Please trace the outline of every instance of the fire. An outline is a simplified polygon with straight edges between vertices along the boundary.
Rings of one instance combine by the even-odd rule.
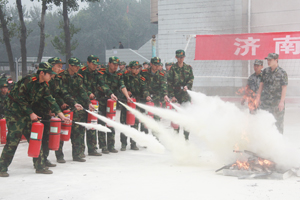
[[[261,166],[267,166],[268,167],[274,164],[274,163],[270,161],[265,159],[260,158],[259,157],[258,162]]]
[[[257,96],[255,92],[251,90],[247,85],[246,87],[240,88],[236,93],[236,94],[241,95],[243,95],[243,100],[241,101],[245,102],[247,100],[248,102],[248,106],[250,111],[255,111],[258,106],[258,104],[256,100],[256,96]]]
[[[237,169],[243,169],[248,170],[249,168],[249,164],[246,160],[245,162],[239,161],[237,160],[235,164],[232,165],[233,167],[236,166],[239,168]]]

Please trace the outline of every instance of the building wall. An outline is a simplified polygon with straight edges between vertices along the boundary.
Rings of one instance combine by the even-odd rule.
[[[158,41],[159,57],[165,62],[169,62],[176,61],[174,52],[178,49],[186,49],[186,57],[185,62],[193,67],[195,78],[194,85],[194,89],[213,95],[235,95],[235,91],[240,87],[245,86],[248,75],[248,66],[250,66],[252,74],[253,60],[248,65],[248,61],[194,61],[195,51],[195,35],[214,34],[248,33],[248,0],[158,0]],[[251,22],[250,31],[254,33],[261,32],[299,31],[300,27],[300,0],[266,0],[262,1],[258,0],[251,0]],[[295,77],[300,77],[300,70],[296,70],[294,66],[298,65],[298,61],[287,61],[280,61],[281,66],[287,65],[286,70]],[[215,78],[212,76],[231,77],[237,78]],[[291,85],[298,82],[294,81]],[[243,79],[237,77],[245,77]]]

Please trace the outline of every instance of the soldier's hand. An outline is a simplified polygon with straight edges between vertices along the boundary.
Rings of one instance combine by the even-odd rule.
[[[94,99],[95,97],[95,96],[92,92],[89,96],[90,99]]]
[[[119,99],[113,94],[111,94],[111,99],[117,101]]]
[[[147,98],[146,96],[146,101],[151,101],[152,100],[150,96],[148,96]]]
[[[132,99],[131,98],[127,98],[127,102],[134,103]]]
[[[175,97],[174,97],[173,96],[171,100],[173,103],[178,101],[177,100]]]
[[[82,105],[78,104],[75,104],[74,106],[79,112],[79,110],[83,110],[83,109]]]
[[[188,87],[186,86],[184,86],[183,90],[186,91],[188,90]]]
[[[91,104],[93,103],[89,104],[89,109],[90,111],[94,111],[95,109],[93,105]]]
[[[165,95],[164,98],[165,101],[170,102],[170,101],[167,95]]]
[[[255,100],[255,105],[257,109],[260,105],[261,104],[260,97],[257,97]]]
[[[57,114],[61,119],[63,121],[66,123],[71,123],[72,122],[67,116],[66,118],[62,112],[61,112]]]
[[[37,116],[35,113],[31,113],[30,116],[31,121],[37,121],[42,117]]]
[[[129,91],[127,91],[129,96],[132,96],[132,93]]]
[[[69,106],[65,103],[62,105],[61,104],[61,109],[64,110]]]
[[[280,102],[278,106],[279,111],[281,112],[284,108],[284,102]]]

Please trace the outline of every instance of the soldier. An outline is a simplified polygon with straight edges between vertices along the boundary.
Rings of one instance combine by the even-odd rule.
[[[100,65],[98,56],[90,55],[87,59],[87,67],[83,67],[77,72],[83,76],[83,85],[90,99],[91,100],[95,99],[95,93],[97,89],[96,87],[97,77],[99,73],[96,69],[98,65]],[[93,156],[101,156],[102,154],[97,152],[97,139],[96,130],[87,130],[86,133],[86,138],[88,150],[88,155]]]
[[[8,91],[8,86],[7,82],[6,77],[2,77],[4,78],[0,78],[0,117],[1,119],[4,118],[4,102],[7,97]]]
[[[81,74],[77,73],[80,67],[82,66],[79,59],[73,57],[68,60],[69,65],[68,69],[64,71],[59,74],[61,78],[63,85],[70,95],[74,98],[76,102],[80,103],[84,108],[88,108],[93,111],[93,107],[90,101],[90,99],[83,86],[83,77]],[[83,162],[87,161],[83,158],[85,157],[84,152],[85,148],[84,141],[85,132],[85,128],[77,124],[73,124],[72,127],[71,133],[72,151],[73,161]],[[79,122],[87,122],[87,112],[83,110],[75,111],[73,116],[73,120]]]
[[[148,62],[144,62],[143,65],[143,69],[148,69],[150,65],[150,63]]]
[[[122,61],[121,63],[120,61],[119,70],[118,69],[117,73],[124,73],[126,70],[125,65],[126,67],[126,62]]]
[[[254,62],[254,69],[255,73],[254,73],[248,78],[248,82],[245,90],[245,94],[242,99],[241,102],[242,106],[247,98],[248,102],[248,106],[250,110],[250,113],[254,113],[257,106],[255,104],[255,100],[257,91],[258,91],[261,80],[262,75],[263,61],[261,60],[256,59]]]
[[[32,107],[33,103],[37,102],[43,99],[47,101],[51,108],[51,111],[58,115],[63,121],[70,123],[70,120],[63,115],[54,99],[51,95],[48,86],[47,82],[51,80],[51,74],[57,74],[52,71],[52,65],[46,62],[46,63],[39,63],[39,69],[36,74],[29,75],[23,78],[15,84],[14,88],[12,89],[5,102],[5,114],[7,122],[8,131],[7,138],[7,142],[3,149],[2,154],[0,160],[0,177],[7,177],[10,175],[7,173],[8,167],[11,163],[20,140],[23,134],[25,137],[29,143],[32,121],[37,121],[40,117],[33,112]],[[52,174],[53,172],[44,167],[43,152],[41,148],[40,154],[41,162],[36,164],[36,173],[48,174]]]
[[[158,70],[161,65],[161,59],[157,57],[152,57],[151,60],[150,64],[150,68],[141,70],[141,75],[145,78],[146,82],[150,95],[151,98],[154,103],[155,106],[160,107],[160,103],[162,99],[165,101],[169,101],[166,82],[167,82],[165,74],[161,72]],[[142,123],[141,127],[141,131],[143,131],[148,134],[148,131],[144,126]],[[154,116],[155,121],[156,120],[160,120],[159,116]]]
[[[166,71],[167,70],[163,69],[163,64],[162,62],[159,68],[160,69],[158,70],[166,75]]]
[[[269,53],[265,59],[267,59],[269,67],[263,70],[260,84],[259,89],[257,93],[257,98],[256,98],[258,105],[261,103],[260,108],[264,110],[268,111],[275,117],[276,121],[276,125],[280,133],[283,134],[284,123],[285,103],[285,99],[288,82],[288,76],[285,70],[278,66],[278,54],[274,53]]]
[[[173,64],[169,72],[168,73],[168,91],[171,98],[172,96],[172,102],[176,102],[177,101],[181,104],[185,102],[190,102],[190,98],[187,92],[187,90],[191,90],[192,89],[194,77],[192,68],[191,66],[184,63],[185,55],[185,51],[183,50],[178,50],[177,49],[175,58],[177,59],[177,63]],[[189,136],[189,132],[185,131],[184,130],[184,135],[186,140],[188,140]]]
[[[121,73],[116,73],[120,61],[118,57],[113,56],[109,58],[108,68],[101,68],[100,70],[101,74],[99,77],[103,78],[104,82],[104,85],[102,86],[99,84],[97,85],[98,87],[96,98],[99,100],[99,109],[100,113],[104,116],[106,116],[106,112],[107,98],[110,98],[114,100],[117,100],[116,94],[118,90],[121,90],[122,92],[125,96],[128,101],[131,101],[126,89],[122,76],[124,75]],[[115,132],[114,128],[110,128],[111,132],[107,133],[107,141],[106,138],[106,133],[104,132],[99,131],[98,134],[99,146],[102,150],[102,153],[107,154],[110,152],[115,153],[119,152],[114,148],[115,142]],[[98,122],[103,125],[105,125],[104,121],[99,120]]]
[[[138,61],[131,61],[129,65],[129,66],[131,70],[124,73],[123,76],[124,83],[128,91],[129,96],[135,98],[138,103],[143,98],[149,101],[151,100],[150,95],[145,82],[146,79],[139,74],[140,65]],[[127,141],[127,136],[125,136],[122,132],[120,135],[121,142],[122,144],[121,151],[126,151]],[[121,118],[120,120],[122,124],[126,124],[126,113],[127,111],[125,107],[122,107],[121,112]],[[131,148],[133,150],[138,150],[140,149],[136,146],[136,142],[130,138]],[[138,119],[135,119],[135,124],[131,127],[133,127],[138,130],[138,123],[139,123]]]
[[[172,62],[169,62],[165,63],[166,72],[168,73],[170,71],[171,67],[173,64]]]
[[[70,108],[74,108],[74,107],[78,110],[82,110],[82,106],[76,102],[63,86],[62,83],[61,76],[57,75],[55,75],[49,82],[49,86],[51,94],[55,99],[57,103],[63,111],[69,107]],[[63,72],[62,67],[65,63],[61,61],[62,60],[57,57],[53,57],[48,60],[49,63],[53,66],[52,70],[58,74],[62,72]],[[48,139],[47,134],[45,134],[45,130],[49,133],[49,129],[44,128],[43,142],[43,147],[46,163],[45,161],[46,166],[51,167],[55,164],[51,164],[47,159],[49,153],[48,146]],[[62,150],[64,142],[60,140],[60,146],[58,151],[55,151],[56,158],[58,163],[65,163],[64,156]],[[50,125],[48,124],[50,123],[44,123],[45,127]],[[45,139],[44,137],[45,135],[47,137]],[[48,112],[45,113],[48,115]]]

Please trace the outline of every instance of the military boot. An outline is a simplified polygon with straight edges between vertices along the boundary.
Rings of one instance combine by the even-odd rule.
[[[105,154],[109,154],[109,152],[107,148],[102,148],[102,153]]]
[[[73,161],[84,162],[86,162],[86,160],[80,157],[73,157]]]
[[[9,174],[6,172],[0,172],[0,177],[9,177]]]
[[[122,151],[126,151],[126,145],[124,144],[122,144],[122,146],[120,150]]]
[[[131,144],[131,150],[139,150],[139,148],[135,145],[137,144]]]
[[[67,162],[63,159],[65,158],[57,158],[57,162],[60,163],[65,163]]]
[[[115,148],[111,148],[107,150],[110,152],[113,153],[118,153],[118,152]]]
[[[49,160],[46,160],[45,163],[46,166],[49,167],[56,167],[56,164],[52,164]]]
[[[95,149],[94,151],[87,154],[90,156],[102,156],[102,154],[97,152]]]
[[[81,158],[85,158],[86,157],[84,153],[83,153],[78,156]]]
[[[36,173],[39,174],[53,174],[53,172],[51,170],[44,168],[40,169],[36,169]]]

